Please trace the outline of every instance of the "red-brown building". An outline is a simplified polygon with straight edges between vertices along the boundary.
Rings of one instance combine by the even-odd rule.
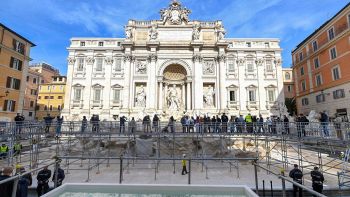
[[[335,114],[348,115],[350,111],[350,2],[346,6],[298,45],[292,53],[293,63],[293,74],[295,85],[297,108],[299,113],[307,114],[312,110],[319,111],[327,111],[330,116],[334,116]]]

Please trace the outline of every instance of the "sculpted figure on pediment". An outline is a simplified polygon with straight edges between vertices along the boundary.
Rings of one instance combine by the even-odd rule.
[[[149,36],[150,40],[156,40],[158,36],[158,31],[156,25],[152,25],[151,29],[149,31]]]
[[[125,30],[126,41],[127,40],[131,40],[133,36],[132,33],[132,28],[131,27],[127,27],[126,25]]]
[[[193,28],[192,37],[193,35],[193,40],[199,40],[200,38],[200,32],[199,25],[195,25]]]

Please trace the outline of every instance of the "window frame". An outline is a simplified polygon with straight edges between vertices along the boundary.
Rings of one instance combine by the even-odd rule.
[[[330,60],[332,60],[336,59],[338,55],[337,54],[336,46],[335,46],[331,48],[330,47],[329,52]],[[332,54],[333,49],[335,53],[334,52],[335,57],[333,59],[333,52]]]
[[[300,69],[300,75],[303,76],[305,75],[305,72],[304,67],[303,65]]]
[[[316,69],[317,69],[321,66],[320,65],[319,57],[315,57],[313,60],[315,70]],[[317,68],[316,66],[316,62],[317,62]],[[316,61],[316,60],[317,60],[317,61]]]
[[[301,88],[302,92],[306,91],[307,87],[306,86],[306,82],[307,81],[303,80],[301,82]]]
[[[303,99],[302,97],[301,103],[302,101],[302,106],[310,105],[309,104],[309,99],[305,97]]]
[[[319,73],[315,75],[315,86],[318,87],[322,85],[323,83],[323,78],[321,73]]]
[[[315,40],[312,42],[312,46],[313,52],[316,52],[318,49],[318,44],[317,40]]]
[[[341,79],[341,71],[339,65],[337,65],[333,67],[332,70],[332,77],[333,81],[335,81]],[[334,75],[335,72],[333,71],[336,70],[338,71],[338,78],[336,79]]]
[[[334,39],[335,37],[335,35],[334,26],[333,26],[327,30],[328,39],[329,41]],[[332,36],[334,37],[331,38],[330,30],[331,31],[332,29]]]

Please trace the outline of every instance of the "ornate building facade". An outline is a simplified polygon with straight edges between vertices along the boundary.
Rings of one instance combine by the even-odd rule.
[[[141,21],[130,20],[125,27],[125,38],[72,38],[69,47],[67,85],[63,115],[66,119],[79,120],[84,115],[89,118],[93,114],[98,114],[101,119],[110,120],[122,115],[129,117],[141,118],[145,114],[151,115],[156,113],[165,118],[172,116],[178,117],[184,114],[195,115],[226,113],[230,115],[248,114],[268,116],[282,114],[284,98],[283,88],[281,50],[278,39],[247,39],[225,38],[226,31],[221,21],[190,21],[188,16],[192,12],[184,7],[177,1],[172,1],[168,8],[160,10],[161,20]]]

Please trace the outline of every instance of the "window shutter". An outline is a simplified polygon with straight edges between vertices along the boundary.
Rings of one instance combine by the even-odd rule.
[[[11,88],[11,80],[12,78],[11,77],[7,77],[6,88]]]
[[[21,71],[22,69],[22,61],[21,60],[17,60],[19,61],[18,64],[18,70]]]
[[[14,59],[15,58],[11,57],[10,62],[10,68],[13,68]]]
[[[15,110],[16,101],[12,101],[12,105],[11,110],[13,113]]]
[[[3,111],[7,111],[7,108],[8,100],[5,100],[4,102]]]
[[[16,50],[16,42],[17,42],[14,38],[13,40],[13,49]]]

